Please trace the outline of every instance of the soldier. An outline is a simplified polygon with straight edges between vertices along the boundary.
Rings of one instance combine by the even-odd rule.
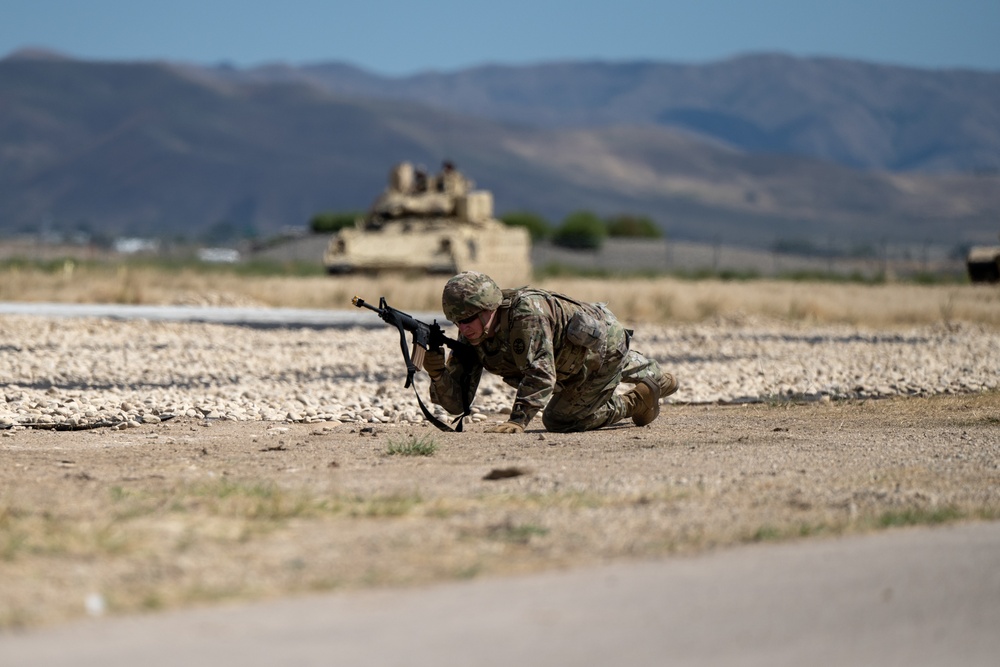
[[[474,346],[476,360],[463,362],[453,354],[446,362],[444,352],[427,353],[423,366],[432,379],[430,399],[454,415],[463,413],[462,383],[473,397],[484,369],[501,376],[506,383],[518,389],[508,421],[488,428],[486,432],[521,433],[543,407],[542,421],[546,429],[557,432],[585,431],[611,425],[628,416],[639,426],[651,423],[659,415],[659,398],[674,394],[678,385],[673,375],[663,372],[656,361],[628,348],[632,332],[624,328],[604,304],[584,303],[557,293],[528,287],[501,290],[489,276],[471,270],[449,279],[443,291],[442,302],[444,315],[458,326],[461,340]],[[627,393],[616,394],[615,389],[622,382],[634,385]]]
[[[426,167],[422,165],[418,165],[414,171],[414,176],[412,190],[412,194],[422,194],[428,192],[430,188],[430,179]]]
[[[439,191],[451,196],[459,196],[466,195],[472,188],[472,182],[467,178],[455,167],[453,162],[446,160],[442,164],[442,168],[437,178],[437,185]]]

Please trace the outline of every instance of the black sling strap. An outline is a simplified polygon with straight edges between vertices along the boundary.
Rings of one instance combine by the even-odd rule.
[[[423,414],[428,421],[440,430],[451,432],[463,432],[463,419],[471,414],[471,398],[468,388],[468,378],[463,378],[462,394],[463,412],[453,420],[454,428],[450,427],[432,414],[423,402],[415,383],[414,378],[417,368],[413,362],[408,348],[404,328],[399,324],[401,350],[407,371],[407,375],[404,388],[412,386],[420,408]]]

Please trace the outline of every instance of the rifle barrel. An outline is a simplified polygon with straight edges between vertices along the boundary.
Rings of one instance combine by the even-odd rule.
[[[352,303],[357,307],[362,308],[362,307],[367,308],[376,312],[381,312],[381,309],[371,305],[358,296],[354,296],[352,299]]]

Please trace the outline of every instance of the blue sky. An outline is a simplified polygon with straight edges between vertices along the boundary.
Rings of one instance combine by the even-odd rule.
[[[169,0],[0,0],[0,57],[28,45],[46,47],[78,58],[108,60],[170,60],[206,64],[227,62],[241,67],[277,61],[299,64],[326,61],[346,61],[382,74],[399,75],[428,70],[451,71],[481,64],[518,64],[570,60],[708,62],[750,52],[778,52],[803,56],[831,56],[925,68],[970,68],[1000,71],[1000,0],[841,0],[823,3],[806,0],[623,0],[590,3],[585,0],[505,0],[490,3],[453,0],[356,0],[349,2],[326,0]]]

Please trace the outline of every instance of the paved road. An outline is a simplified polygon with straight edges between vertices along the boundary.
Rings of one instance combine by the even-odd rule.
[[[377,666],[644,665],[812,665],[996,666],[1000,655],[1000,522],[899,530],[871,536],[739,548],[701,556],[509,578],[497,578],[417,589],[328,594],[251,605],[116,619],[102,619],[0,638],[0,665],[27,667],[104,667],[330,665]]]
[[[374,312],[355,308],[340,310],[314,309],[188,306],[155,306],[145,305],[0,302],[0,314],[32,315],[51,317],[105,317],[119,319],[143,319],[159,321],[177,321],[231,324],[260,327],[298,326],[303,327],[330,328],[359,326],[370,327],[386,326]],[[411,316],[429,323],[437,319],[446,329],[451,326],[440,313],[412,312]]]

